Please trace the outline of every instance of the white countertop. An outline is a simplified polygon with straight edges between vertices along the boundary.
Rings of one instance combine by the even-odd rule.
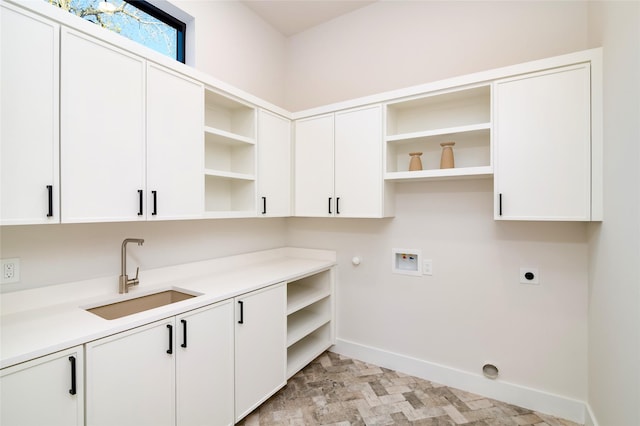
[[[275,249],[144,271],[140,270],[140,285],[131,288],[128,294],[118,294],[118,276],[52,286],[1,295],[0,338],[0,369],[152,322],[218,302],[276,283],[294,280],[330,268],[336,264],[336,256],[334,251],[293,248]],[[113,320],[107,320],[89,312],[85,308],[119,301],[171,288],[180,289],[201,294],[197,297]]]

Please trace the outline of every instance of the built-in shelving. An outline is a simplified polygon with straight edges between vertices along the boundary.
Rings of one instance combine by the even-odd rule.
[[[207,215],[223,217],[234,216],[255,216],[256,179],[256,108],[218,93],[208,88],[205,92],[205,124],[204,129],[205,141],[204,152],[205,210]]]
[[[491,85],[482,85],[458,90],[401,100],[386,104],[387,129],[385,139],[386,164],[385,181],[401,181],[491,176],[493,172],[491,149]],[[454,142],[455,169],[440,169],[441,143],[450,141]],[[423,170],[417,171],[408,171],[411,152],[422,152],[421,158]]]
[[[334,309],[333,304],[333,270],[330,269],[287,283],[287,378],[292,376],[333,344],[334,337],[333,326]]]

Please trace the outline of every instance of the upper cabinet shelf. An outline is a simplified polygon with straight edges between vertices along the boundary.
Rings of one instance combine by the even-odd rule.
[[[205,217],[255,216],[256,178],[256,130],[257,116],[255,107],[223,95],[213,90],[206,89],[204,102],[205,106],[205,124],[203,129],[205,138],[204,151]]]
[[[249,137],[243,136],[209,126],[205,126],[204,131],[206,140],[209,142],[221,144],[255,144],[255,140],[253,137]]]
[[[214,91],[206,89],[205,94],[205,131],[227,137],[232,139],[236,138],[240,140],[255,140],[256,116],[256,108],[240,102],[222,95]]]
[[[481,85],[445,92],[439,92],[431,95],[401,100],[386,104],[386,114],[387,124],[385,140],[386,160],[385,180],[392,181],[439,179],[492,175],[491,148],[491,85]],[[441,146],[442,142],[455,142],[454,151],[455,169],[440,169]],[[409,153],[420,152],[423,170],[409,171]]]

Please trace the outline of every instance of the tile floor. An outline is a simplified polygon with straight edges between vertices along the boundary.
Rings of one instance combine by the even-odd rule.
[[[579,426],[575,423],[546,415],[413,377],[329,352],[326,352],[289,380],[287,385],[237,425],[249,426],[294,425],[298,426],[317,425],[348,426],[353,425],[405,425],[436,426],[462,424],[472,426],[515,426],[524,425],[547,426]]]

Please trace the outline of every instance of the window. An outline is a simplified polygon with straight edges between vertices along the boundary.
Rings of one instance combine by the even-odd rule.
[[[51,0],[43,0],[49,3],[102,27],[113,31],[181,62],[185,63],[185,36],[186,24],[146,1],[140,0]]]

